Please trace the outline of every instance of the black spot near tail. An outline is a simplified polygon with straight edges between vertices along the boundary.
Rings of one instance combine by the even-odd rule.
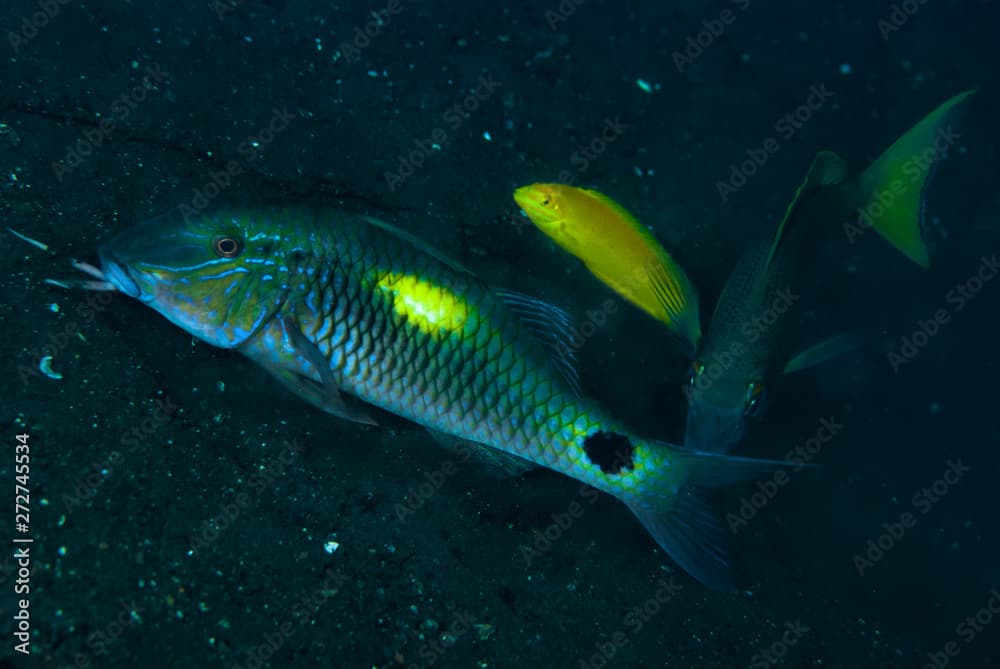
[[[612,432],[598,431],[585,438],[584,445],[585,453],[591,462],[599,467],[605,474],[619,474],[624,469],[632,470],[634,468],[633,457],[634,447],[626,436]]]

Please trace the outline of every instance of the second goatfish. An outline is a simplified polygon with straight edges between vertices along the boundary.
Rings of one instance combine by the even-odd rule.
[[[818,365],[859,346],[857,334],[844,332],[822,341],[805,350],[790,355],[785,343],[789,308],[796,297],[790,288],[797,283],[806,254],[803,244],[790,241],[790,232],[816,240],[856,213],[875,210],[879,216],[868,216],[867,223],[904,255],[925,268],[930,260],[922,235],[925,188],[937,162],[943,156],[942,139],[948,136],[964,101],[970,97],[971,90],[948,99],[907,132],[860,174],[849,175],[844,160],[830,151],[819,152],[771,238],[752,247],[741,257],[722,290],[706,335],[693,362],[688,393],[689,406],[684,445],[695,450],[730,452],[745,435],[748,418],[759,416],[763,410],[767,388],[776,376]]]

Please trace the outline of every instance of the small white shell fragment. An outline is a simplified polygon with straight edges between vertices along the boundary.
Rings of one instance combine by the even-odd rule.
[[[324,545],[324,550],[327,554],[331,554],[331,555],[337,551],[340,545],[338,541],[328,540]]]
[[[63,378],[62,374],[54,371],[51,366],[53,358],[52,356],[44,356],[39,362],[39,370],[49,378],[56,380],[59,380]]]

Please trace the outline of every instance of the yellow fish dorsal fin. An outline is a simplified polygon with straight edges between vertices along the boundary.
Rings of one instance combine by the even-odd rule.
[[[811,164],[802,182],[795,191],[775,232],[773,240],[767,257],[766,266],[770,265],[784,237],[784,231],[793,214],[802,194],[810,188],[834,185],[843,182],[847,175],[846,163],[842,158],[833,152],[824,150],[819,152]]]
[[[614,215],[618,217],[638,234],[647,244],[651,250],[658,255],[668,255],[649,230],[644,226],[627,210],[617,202],[601,192],[591,189],[580,188],[579,191],[597,201],[611,210]]]

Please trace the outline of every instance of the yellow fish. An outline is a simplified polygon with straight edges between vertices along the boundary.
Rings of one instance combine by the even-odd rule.
[[[535,225],[565,250],[581,260],[593,274],[627,300],[666,326],[685,341],[689,352],[694,351],[701,335],[698,299],[696,291],[682,269],[649,232],[626,210],[612,199],[596,191],[558,183],[538,183],[518,188],[514,193],[515,201]]]

